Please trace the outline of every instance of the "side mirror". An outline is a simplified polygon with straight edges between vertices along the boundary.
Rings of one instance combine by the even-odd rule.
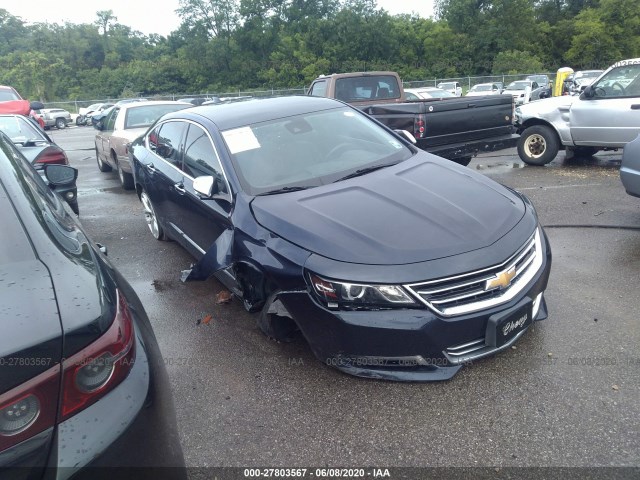
[[[406,130],[402,129],[395,129],[394,131],[399,135],[403,137],[410,142],[410,143],[415,144],[417,143],[415,138],[411,133]]]
[[[584,90],[580,96],[581,99],[590,99],[594,97],[595,95],[595,91],[591,85],[588,85]]]
[[[201,176],[194,179],[193,183],[193,187],[196,192],[203,198],[210,198],[219,192],[218,184],[213,176]]]
[[[94,128],[101,131],[104,130],[104,125],[102,121],[103,120],[99,120],[94,124]]]
[[[45,177],[50,184],[54,186],[63,186],[71,184],[75,182],[78,174],[78,170],[72,167],[65,165],[58,165],[53,164],[49,165],[44,165],[44,171]]]
[[[31,110],[40,110],[45,108],[44,104],[42,102],[38,101],[32,101],[31,103],[30,101],[30,106]]]

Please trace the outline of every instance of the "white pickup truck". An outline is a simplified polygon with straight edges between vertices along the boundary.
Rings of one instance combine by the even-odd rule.
[[[518,142],[518,154],[526,164],[541,166],[551,162],[561,148],[566,149],[568,158],[574,155],[590,156],[603,149],[608,150],[622,148],[640,134],[640,58],[619,61],[611,66],[578,96],[566,96],[550,98],[526,104],[516,108],[515,119],[517,129],[521,136]]]

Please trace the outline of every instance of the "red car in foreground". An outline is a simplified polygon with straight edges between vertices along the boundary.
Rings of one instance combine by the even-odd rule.
[[[33,111],[43,109],[45,105],[38,101],[30,102],[28,100],[24,100],[13,87],[0,85],[0,114],[17,114],[33,117],[43,130],[44,128],[44,120],[39,116]]]

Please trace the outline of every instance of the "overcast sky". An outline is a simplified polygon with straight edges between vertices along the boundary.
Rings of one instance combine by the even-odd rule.
[[[166,36],[180,25],[179,18],[175,12],[179,4],[179,0],[17,0],[0,0],[0,8],[5,9],[14,16],[21,17],[25,22],[74,23],[93,23],[96,18],[96,12],[102,10],[112,10],[120,23],[147,34],[155,33]],[[425,18],[432,16],[433,6],[433,0],[378,0],[378,5],[393,14],[414,12]]]

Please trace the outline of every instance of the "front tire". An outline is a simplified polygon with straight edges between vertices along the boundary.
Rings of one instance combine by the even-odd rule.
[[[521,135],[517,147],[518,154],[523,161],[529,165],[542,166],[552,161],[558,153],[560,144],[559,139],[555,131],[549,127],[544,125],[535,125],[527,128]]]
[[[140,197],[144,210],[145,219],[152,235],[156,240],[162,241],[166,240],[166,237],[164,231],[159,222],[154,208],[150,199],[146,192],[143,190]]]
[[[66,121],[63,119],[65,118],[57,118],[55,122],[55,125],[57,129],[62,129],[66,128]]]

